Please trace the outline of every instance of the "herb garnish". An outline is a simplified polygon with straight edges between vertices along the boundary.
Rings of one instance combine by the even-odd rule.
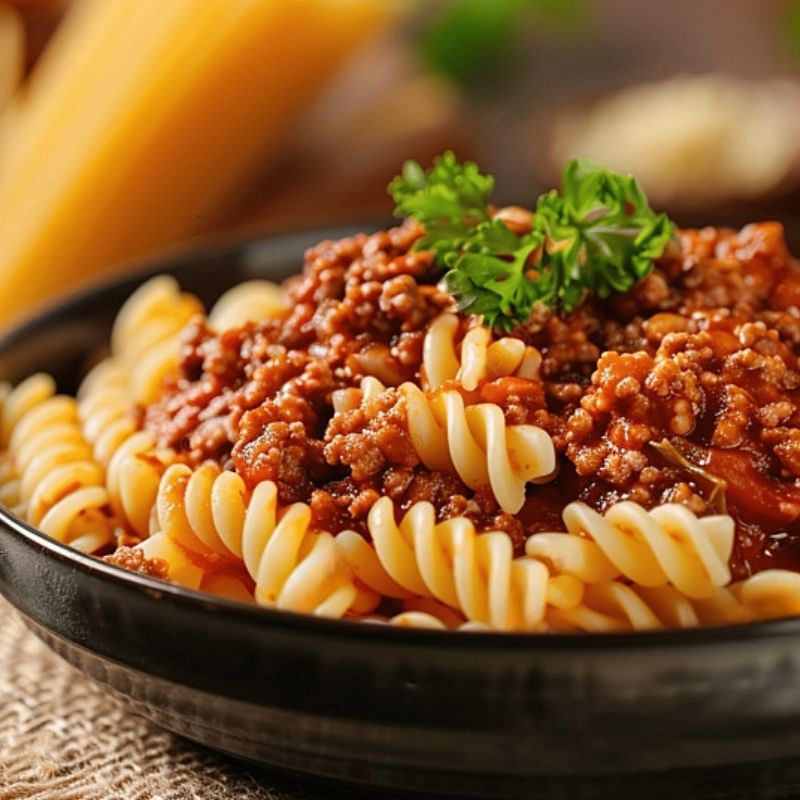
[[[446,286],[457,300],[459,309],[483,316],[488,325],[506,330],[528,318],[534,303],[541,302],[567,313],[576,307],[589,290],[603,299],[613,292],[626,292],[652,269],[652,260],[661,255],[675,228],[666,215],[654,213],[641,188],[635,178],[615,173],[584,160],[572,160],[565,166],[562,191],[552,190],[538,198],[530,232],[517,235],[500,219],[491,219],[488,202],[494,185],[494,177],[481,174],[474,162],[459,163],[450,151],[436,160],[433,167],[425,171],[416,161],[408,161],[389,187],[399,215],[412,217],[425,225],[425,234],[415,248],[432,250],[445,274]]]
[[[662,456],[667,463],[683,471],[693,478],[704,493],[706,501],[711,508],[718,514],[728,514],[726,493],[727,487],[726,481],[691,461],[670,441],[665,438],[658,442],[653,441],[649,444]],[[684,441],[679,436],[675,440]]]

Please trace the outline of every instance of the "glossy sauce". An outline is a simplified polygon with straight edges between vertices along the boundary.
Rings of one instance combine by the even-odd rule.
[[[733,567],[737,576],[773,565],[800,569],[800,272],[786,249],[779,224],[753,224],[739,232],[713,229],[680,232],[679,242],[631,292],[598,304],[590,298],[566,318],[542,307],[512,333],[542,353],[541,378],[534,380],[509,377],[485,382],[464,399],[500,405],[509,424],[534,423],[551,433],[561,463],[554,483],[529,487],[525,506],[515,518],[500,511],[489,489],[472,492],[455,475],[431,472],[422,466],[409,440],[402,396],[391,390],[373,402],[333,414],[332,393],[356,388],[364,375],[374,375],[390,388],[419,377],[425,333],[433,318],[451,307],[451,298],[439,288],[431,254],[411,250],[422,230],[410,223],[391,231],[321,244],[307,253],[303,274],[290,283],[290,309],[283,318],[226,332],[211,331],[199,319],[187,329],[179,374],[160,403],[144,411],[145,423],[163,447],[179,449],[190,464],[210,458],[240,473],[250,487],[263,480],[275,480],[281,502],[309,502],[316,527],[334,532],[349,527],[366,534],[366,515],[378,496],[389,495],[401,510],[422,499],[434,503],[440,518],[466,514],[482,530],[503,529],[521,552],[526,535],[560,528],[562,507],[578,498],[600,510],[626,498],[650,507],[665,502],[683,503],[700,515],[728,510],[738,525]],[[724,507],[712,488],[724,480]]]

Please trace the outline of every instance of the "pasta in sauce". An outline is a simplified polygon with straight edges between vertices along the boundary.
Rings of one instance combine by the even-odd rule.
[[[303,273],[282,287],[258,280],[234,289],[205,316],[201,304],[166,276],[149,281],[130,298],[116,319],[109,356],[85,377],[76,399],[57,394],[53,379],[40,374],[2,392],[0,502],[51,536],[115,564],[220,596],[296,611],[399,625],[470,630],[621,631],[752,621],[800,613],[800,274],[776,223],[753,224],[741,230],[686,230],[630,292],[601,301],[590,296],[567,316],[537,305],[528,320],[502,336],[455,308],[427,251],[411,249],[424,231],[409,220],[393,230],[321,243],[306,254]]]

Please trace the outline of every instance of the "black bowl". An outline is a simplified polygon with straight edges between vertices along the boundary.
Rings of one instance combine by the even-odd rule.
[[[128,698],[138,711],[164,727],[216,749],[271,767],[347,784],[406,792],[435,792],[457,797],[629,797],[772,796],[800,785],[800,619],[740,627],[649,634],[537,636],[420,631],[321,619],[243,606],[135,575],[74,552],[0,509],[0,591],[19,609],[29,626],[60,655],[93,678]],[[42,368],[55,374],[64,390],[72,390],[89,354],[106,340],[114,313],[133,289],[151,274],[167,271],[208,302],[233,283],[256,276],[279,279],[297,270],[306,246],[350,232],[341,227],[267,238],[175,255],[150,263],[138,275],[87,291],[39,317],[0,341],[0,376],[13,381]]]

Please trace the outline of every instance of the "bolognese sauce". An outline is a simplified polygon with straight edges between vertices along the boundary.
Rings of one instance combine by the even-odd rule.
[[[218,333],[198,318],[186,329],[178,370],[159,403],[145,409],[145,424],[163,447],[174,448],[192,466],[209,459],[235,470],[251,488],[264,479],[276,482],[280,502],[309,502],[316,526],[333,533],[352,527],[367,536],[366,515],[378,497],[388,495],[403,510],[419,500],[431,500],[440,518],[465,515],[481,530],[505,530],[521,553],[526,537],[538,531],[562,529],[561,510],[577,498],[602,511],[620,500],[631,499],[647,508],[668,502],[683,503],[698,515],[726,512],[737,522],[732,571],[738,578],[769,567],[800,568],[800,271],[787,250],[780,224],[753,224],[739,231],[711,228],[681,231],[651,272],[630,291],[602,301],[590,296],[569,315],[537,304],[528,320],[509,333],[541,352],[540,379],[508,377],[485,381],[477,390],[477,400],[500,405],[509,424],[537,424],[551,435],[559,458],[559,474],[551,484],[529,485],[523,510],[513,516],[501,511],[491,491],[468,489],[456,475],[425,469],[409,437],[402,393],[392,390],[342,413],[333,414],[333,395],[354,391],[368,374],[392,388],[421,376],[424,337],[433,319],[454,306],[429,251],[411,249],[424,232],[413,220],[390,231],[325,242],[307,252],[303,274],[290,283],[288,311],[280,318]]]

